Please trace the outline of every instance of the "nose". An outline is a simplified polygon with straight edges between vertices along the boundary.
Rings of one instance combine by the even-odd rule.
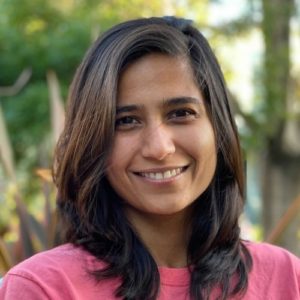
[[[172,135],[169,129],[164,127],[163,124],[152,129],[146,130],[144,133],[144,137],[142,147],[142,153],[143,157],[148,158],[159,160],[163,160],[169,155],[175,153],[175,146]]]

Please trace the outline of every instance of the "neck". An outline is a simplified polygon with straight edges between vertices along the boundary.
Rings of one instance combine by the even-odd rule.
[[[162,266],[174,268],[178,268],[187,266],[187,254],[188,230],[187,213],[185,212],[179,213],[175,215],[151,215],[129,208],[128,207],[126,214],[133,227],[155,260],[158,266]]]

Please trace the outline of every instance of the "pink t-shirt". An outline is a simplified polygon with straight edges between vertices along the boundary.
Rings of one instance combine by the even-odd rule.
[[[30,258],[11,269],[4,278],[3,284],[0,290],[0,300],[16,300],[20,299],[31,300],[57,299],[68,300],[115,300],[114,292],[119,283],[118,279],[102,281],[98,284],[86,273],[85,269],[94,266],[92,256],[85,251],[70,244],[66,244],[45,252],[40,253]],[[245,242],[253,258],[253,268],[249,276],[249,285],[246,293],[242,299],[251,300],[293,300],[300,299],[300,263],[299,259],[285,250],[268,244]],[[160,267],[161,288],[158,300],[190,300],[188,291],[189,285],[189,271],[185,268],[180,269]],[[215,292],[210,298],[215,299]],[[104,265],[98,261],[99,267]]]

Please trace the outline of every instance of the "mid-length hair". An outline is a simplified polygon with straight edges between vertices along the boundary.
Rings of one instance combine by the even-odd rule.
[[[237,130],[229,106],[225,83],[218,63],[206,39],[189,21],[172,17],[154,18],[128,21],[115,26],[98,38],[86,54],[74,77],[70,90],[67,110],[65,127],[58,144],[56,154],[55,182],[58,188],[58,209],[64,221],[66,241],[81,246],[107,265],[105,269],[93,270],[92,275],[96,280],[114,277],[121,278],[120,286],[115,292],[116,296],[126,299],[156,299],[160,285],[158,268],[153,258],[125,216],[121,200],[110,185],[106,177],[109,156],[114,140],[116,105],[119,78],[125,67],[150,53],[159,53],[175,57],[185,58],[190,62],[196,82],[204,97],[206,106],[215,134],[217,149],[217,164],[214,177],[206,191],[195,200],[190,235],[187,252],[187,259],[191,274],[190,293],[192,299],[208,299],[211,290],[216,287],[221,288],[220,300],[232,295],[245,292],[248,282],[248,274],[251,267],[251,256],[241,241],[238,220],[243,208],[244,182],[241,154]]]

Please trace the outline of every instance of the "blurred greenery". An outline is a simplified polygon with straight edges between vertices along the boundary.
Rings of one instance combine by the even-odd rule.
[[[59,81],[59,91],[64,101],[67,97],[68,87],[76,68],[90,44],[99,34],[118,22],[135,17],[168,14],[184,15],[190,5],[204,9],[208,1],[202,1],[200,6],[197,1],[188,1],[184,4],[174,5],[170,2],[133,0],[129,1],[119,0],[111,1],[51,0],[0,0],[0,107],[4,113],[3,120],[8,138],[1,137],[3,163],[0,167],[0,206],[0,275],[17,262],[37,252],[54,246],[57,241],[55,230],[56,219],[54,211],[55,203],[55,188],[49,180],[51,164],[54,145],[54,129],[51,119],[61,122],[58,112],[52,111],[54,99],[49,89],[49,71],[53,70]],[[22,89],[16,91],[15,83],[23,70],[31,70],[31,77]],[[7,93],[7,87],[11,87],[11,91]],[[204,15],[198,19],[206,19]],[[12,157],[8,154],[12,151]]]
[[[54,207],[55,191],[52,185],[43,177],[36,175],[36,170],[42,168],[50,168],[53,152],[53,130],[51,124],[49,87],[47,81],[47,71],[54,70],[58,78],[63,101],[67,98],[68,87],[76,68],[90,44],[99,34],[118,22],[137,17],[159,15],[175,15],[194,19],[196,23],[207,36],[218,54],[228,45],[239,39],[244,38],[254,31],[259,31],[266,46],[266,52],[252,77],[255,97],[251,111],[245,111],[241,104],[243,90],[238,93],[232,92],[233,106],[237,116],[243,120],[240,130],[245,151],[258,162],[256,166],[261,174],[265,174],[261,168],[267,161],[271,171],[274,160],[270,153],[278,153],[280,157],[293,158],[291,166],[299,167],[294,161],[299,160],[300,150],[292,154],[287,151],[277,152],[278,144],[282,144],[284,129],[291,119],[299,122],[300,117],[299,109],[290,111],[287,106],[290,101],[299,102],[299,84],[290,85],[288,81],[291,77],[295,83],[299,82],[299,75],[291,74],[290,69],[289,43],[290,35],[289,31],[278,37],[277,45],[272,38],[283,28],[299,17],[299,3],[295,0],[276,0],[273,6],[265,5],[269,1],[255,0],[235,1],[244,7],[238,17],[220,22],[211,22],[209,16],[213,6],[217,6],[223,1],[195,0],[176,1],[174,0],[154,1],[136,0],[113,0],[109,1],[89,0],[0,0],[0,104],[4,113],[4,117],[13,151],[15,163],[16,182],[9,177],[0,163],[0,236],[9,242],[19,239],[16,235],[20,214],[16,197],[26,204],[28,211],[23,213],[30,219],[34,215],[35,221],[29,224],[40,222],[44,227],[55,222],[46,223],[50,214],[48,209],[47,214],[42,213],[47,206]],[[12,95],[1,94],[1,88],[13,85],[23,70],[30,68],[32,72],[30,80],[20,92]],[[280,201],[284,203],[276,213],[268,218],[272,219],[272,228],[289,203],[300,191],[296,188],[289,188],[293,193],[281,195]],[[231,70],[225,68],[225,75],[229,82],[233,75]],[[273,23],[282,15],[287,17],[282,18],[278,28]],[[285,176],[288,165],[284,164],[280,172]],[[300,186],[299,177],[293,177],[294,185]],[[224,65],[234,65],[235,61],[231,58]],[[264,210],[272,212],[271,203],[264,201],[269,204]],[[39,241],[47,248],[51,244]],[[19,261],[27,256],[19,254]],[[35,249],[44,249],[41,245]],[[298,28],[296,35],[300,37]]]

